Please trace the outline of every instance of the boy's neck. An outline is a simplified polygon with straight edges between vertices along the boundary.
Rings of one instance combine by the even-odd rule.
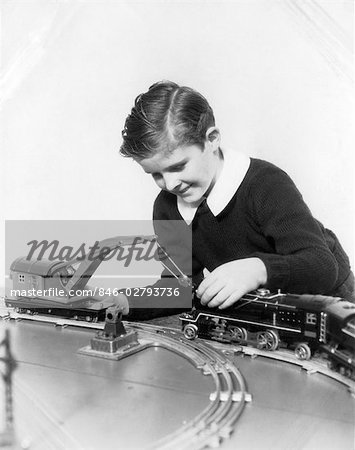
[[[216,163],[217,165],[215,175],[208,189],[204,195],[202,200],[208,197],[208,196],[212,190],[216,183],[220,175],[223,168],[224,160],[223,154],[220,148],[218,148],[218,152],[216,156]]]

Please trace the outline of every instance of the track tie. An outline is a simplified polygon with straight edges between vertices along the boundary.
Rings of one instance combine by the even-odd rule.
[[[219,395],[219,399],[221,402],[225,402],[229,400],[231,398],[233,402],[241,402],[239,401],[251,402],[252,400],[252,395],[249,393],[245,393],[242,391],[237,391],[233,392],[231,397],[229,391],[222,391]],[[210,401],[215,401],[217,397],[217,392],[212,392],[209,397]]]

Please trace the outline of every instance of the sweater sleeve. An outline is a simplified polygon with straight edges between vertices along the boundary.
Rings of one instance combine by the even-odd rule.
[[[330,292],[334,289],[338,274],[338,265],[336,259],[328,247],[322,226],[313,216],[293,182],[287,174],[275,166],[268,174],[259,174],[260,179],[251,185],[250,196],[253,200],[253,214],[261,232],[275,249],[274,253],[255,253],[265,264],[267,271],[267,287],[271,290],[281,289],[286,292],[303,293],[315,293],[324,294]]]

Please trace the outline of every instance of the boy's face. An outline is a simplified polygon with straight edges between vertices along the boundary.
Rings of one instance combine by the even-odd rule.
[[[184,147],[179,147],[169,154],[158,153],[148,158],[141,160],[137,160],[145,172],[152,175],[157,185],[162,189],[182,198],[186,203],[194,203],[200,201],[202,197],[206,197],[212,188],[219,174],[222,165],[222,161],[219,149],[219,138],[212,141],[206,140],[203,150],[197,145],[192,145]]]

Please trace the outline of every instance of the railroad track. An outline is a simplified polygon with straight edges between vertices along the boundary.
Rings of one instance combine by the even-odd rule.
[[[186,359],[205,376],[211,376],[214,383],[214,389],[209,396],[209,405],[194,418],[175,431],[147,448],[164,450],[175,449],[200,449],[208,447],[218,447],[224,439],[228,439],[235,428],[238,419],[242,413],[246,403],[251,401],[251,395],[247,392],[245,380],[229,356],[204,341],[199,340],[193,341],[188,341],[178,329],[163,329],[154,325],[130,322],[124,322],[127,327],[137,331],[139,340],[143,343],[142,349],[150,347],[161,347],[177,354]],[[81,321],[68,320],[45,316],[20,314],[10,309],[0,309],[0,316],[5,320],[29,320],[50,322],[57,326],[75,326],[98,329],[104,329],[104,323],[88,323]]]
[[[210,375],[214,382],[214,390],[210,395],[210,404],[191,421],[178,429],[173,433],[156,442],[149,448],[160,449],[201,449],[207,447],[217,447],[225,439],[229,438],[235,427],[236,423],[244,408],[246,402],[251,401],[251,395],[247,392],[245,382],[243,377],[231,360],[222,352],[215,349],[207,343],[199,341],[192,342],[187,340],[179,331],[168,330],[162,333],[157,331],[154,327],[140,324],[133,324],[132,328],[138,331],[139,338],[151,340],[151,346],[159,346],[170,350],[189,360],[197,369],[201,370],[204,375]]]
[[[310,360],[301,360],[295,357],[294,352],[284,349],[279,349],[276,351],[267,351],[258,349],[254,347],[221,343],[217,341],[202,341],[207,343],[211,346],[226,354],[232,360],[236,354],[241,354],[249,356],[253,358],[260,356],[296,365],[309,374],[319,373],[339,382],[347,387],[351,395],[355,398],[355,382],[335,371],[328,368],[327,362],[323,359],[318,357],[314,357]],[[99,330],[104,328],[104,322],[93,323],[47,316],[19,314],[0,304],[0,318],[21,320],[22,319],[38,321],[50,322],[57,326],[65,327],[70,326],[89,328]],[[138,325],[136,322],[123,321],[124,324],[132,328],[142,326],[146,330],[151,330],[156,333],[166,332],[177,333],[180,331],[175,328],[168,328],[146,323]]]

